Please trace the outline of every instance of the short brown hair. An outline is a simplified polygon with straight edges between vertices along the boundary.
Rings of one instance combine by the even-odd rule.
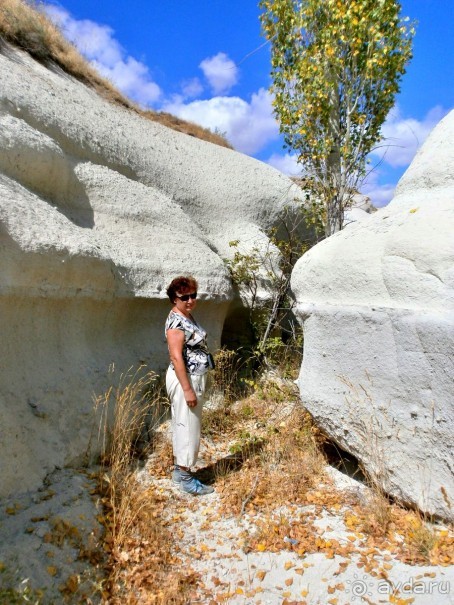
[[[197,282],[194,277],[190,276],[178,276],[172,280],[166,291],[170,301],[173,304],[175,300],[177,292],[185,294],[184,293],[193,291],[197,291],[198,287]]]

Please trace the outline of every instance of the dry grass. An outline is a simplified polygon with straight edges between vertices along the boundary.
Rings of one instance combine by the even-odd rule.
[[[364,514],[363,530],[370,535],[379,536],[381,535],[386,536],[393,518],[393,508],[387,496],[379,485],[372,484],[370,493],[366,499],[362,501],[362,506]]]
[[[221,393],[224,401],[228,403],[234,402],[244,394],[244,389],[241,385],[241,375],[245,369],[246,363],[239,355],[237,351],[233,351],[222,347],[215,355],[215,367],[212,378],[212,385],[211,390],[216,393]]]
[[[227,148],[232,148],[229,142],[223,137],[207,129],[193,123],[184,121],[170,114],[143,110],[117,90],[108,80],[100,76],[98,72],[84,59],[75,46],[65,39],[58,27],[48,18],[42,10],[39,3],[25,0],[0,0],[0,43],[2,38],[14,45],[24,50],[37,60],[47,65],[56,64],[63,70],[95,90],[101,96],[110,102],[120,105],[142,116],[172,129]]]
[[[388,549],[404,562],[414,565],[428,564],[448,565],[454,561],[453,534],[432,524],[419,513],[390,500],[383,487],[383,460],[375,443],[375,450],[379,459],[375,461],[377,476],[365,475],[369,488],[367,497],[356,500],[338,493],[330,487],[323,470],[326,463],[319,444],[319,434],[310,416],[301,407],[298,395],[291,382],[269,377],[256,382],[254,395],[233,405],[237,425],[227,436],[237,435],[232,448],[242,463],[226,469],[217,477],[216,484],[221,494],[223,511],[227,514],[241,515],[246,511],[252,514],[269,514],[292,505],[314,505],[315,509],[345,510],[345,523],[352,533],[374,553],[379,549]],[[290,548],[300,553],[322,551],[330,556],[334,553],[346,556],[356,547],[352,544],[345,546],[319,536],[312,524],[317,513],[306,513],[291,525],[285,515],[279,520],[262,519],[262,526],[252,541],[247,542],[246,549],[277,551]],[[373,555],[363,557],[365,565],[375,566]],[[288,541],[289,537],[296,540],[294,548]],[[244,408],[252,412],[244,415]]]
[[[217,461],[214,472],[225,510],[240,516],[247,510],[272,508],[289,503],[304,503],[307,490],[321,480],[325,461],[314,435],[312,420],[302,408],[294,382],[266,378],[254,381],[254,392],[247,397],[234,402],[224,401],[220,407],[206,411],[204,423],[204,428],[215,442],[229,443],[229,455]],[[229,374],[220,363],[218,384],[229,384]],[[223,362],[227,365],[234,359],[226,350],[223,354]]]
[[[2,0],[0,7],[0,35],[14,45],[24,50],[37,60],[46,64],[55,63],[62,69],[85,84],[91,86],[104,98],[128,108],[134,109],[135,105],[125,97],[107,80],[101,77],[89,64],[72,44],[66,40],[60,31],[44,13],[39,9],[39,5],[30,3],[23,0]]]
[[[188,135],[229,149],[234,149],[226,138],[210,130],[192,122],[186,121],[166,112],[156,112],[149,110],[145,110],[137,109],[139,114],[146,118],[159,123],[169,128]]]
[[[307,553],[322,552],[330,559],[338,555],[348,559],[357,552],[364,570],[385,574],[391,567],[391,555],[386,555],[384,563],[380,561],[381,553],[387,551],[406,563],[449,565],[453,560],[453,538],[451,532],[437,529],[416,513],[390,502],[377,483],[366,500],[343,496],[334,489],[324,472],[326,462],[318,444],[317,431],[310,416],[303,410],[294,383],[269,377],[255,381],[255,391],[247,397],[234,401],[229,396],[236,357],[225,350],[219,359],[215,384],[218,392],[227,393],[220,408],[230,410],[227,420],[210,419],[210,437],[217,456],[210,471],[214,477],[219,500],[217,506],[219,515],[240,517],[247,512],[254,520],[256,532],[245,532],[243,550],[272,551],[292,550],[304,557]],[[181,566],[180,551],[174,537],[183,535],[182,528],[175,525],[180,510],[166,492],[137,482],[134,460],[138,436],[143,434],[144,420],[163,397],[159,390],[149,389],[150,380],[155,383],[155,375],[129,373],[116,390],[111,389],[97,401],[104,410],[114,404],[111,429],[104,431],[106,469],[102,485],[105,510],[105,547],[109,560],[109,577],[104,589],[104,602],[114,605],[127,604],[184,604],[192,602],[203,592],[203,581],[186,566]],[[172,460],[171,446],[164,433],[159,433],[153,444],[153,465],[146,467],[155,479],[168,478]],[[347,540],[326,539],[317,528],[316,522],[323,509],[342,516],[349,535]]]
[[[438,537],[433,525],[430,524],[430,520],[425,518],[423,514],[416,513],[413,521],[411,530],[409,533],[409,543],[424,560],[429,561],[434,550],[438,543]]]
[[[209,396],[210,404],[204,412],[202,419],[202,434],[208,437],[226,436],[232,433],[241,421],[247,414],[246,406],[236,406],[232,405],[244,394],[244,386],[241,382],[240,375],[246,363],[238,356],[237,352],[223,348],[215,354],[215,369],[210,377]]]
[[[187,602],[187,593],[195,579],[190,572],[185,574],[171,573],[175,560],[171,554],[173,538],[166,524],[163,513],[168,501],[152,487],[146,487],[137,482],[136,467],[136,453],[147,454],[147,449],[136,445],[157,426],[162,406],[162,397],[156,375],[140,368],[135,372],[129,372],[121,377],[118,387],[110,389],[96,400],[96,408],[102,411],[101,432],[104,468],[100,486],[105,512],[102,521],[105,527],[104,547],[108,555],[108,577],[103,593],[104,602],[111,604],[181,604]]]
[[[442,530],[438,527],[420,510],[410,510],[401,503],[391,500],[386,492],[386,486],[389,482],[384,445],[380,437],[384,432],[384,425],[389,426],[388,410],[377,405],[367,387],[361,384],[357,387],[345,378],[340,379],[349,388],[349,395],[346,400],[353,410],[352,415],[359,409],[369,409],[370,418],[368,422],[364,422],[361,428],[363,440],[367,445],[366,450],[369,455],[369,470],[362,468],[369,491],[363,496],[355,507],[355,519],[362,532],[368,536],[372,543],[381,544],[395,551],[398,557],[405,562],[414,565],[426,564],[439,565],[453,564],[454,558],[454,542],[451,532]]]
[[[247,431],[240,435],[240,439],[234,446],[243,463],[241,469],[237,472],[226,475],[220,486],[224,508],[238,515],[242,515],[246,511],[269,510],[290,504],[305,504],[308,491],[321,481],[325,461],[311,433],[307,417],[304,411],[295,406],[288,414],[285,420],[267,421],[262,415],[262,422],[267,424],[259,431]]]
[[[113,552],[121,551],[124,543],[141,514],[141,508],[145,505],[145,501],[137,500],[136,492],[137,488],[134,473],[133,458],[137,443],[142,440],[150,410],[157,402],[148,400],[149,386],[157,377],[152,373],[144,373],[140,367],[138,370],[121,376],[119,384],[116,388],[111,387],[108,391],[96,399],[95,408],[101,411],[100,436],[102,440],[102,457],[105,470],[102,479],[107,497],[105,502],[108,506],[111,516],[109,527],[110,532],[106,541],[111,544]],[[131,499],[134,499],[134,507],[131,506]]]
[[[165,521],[165,512],[168,507],[168,500],[153,488],[146,489],[132,479],[124,487],[123,498],[131,512],[127,525],[128,531],[123,533],[120,548],[106,542],[106,546],[109,547],[109,578],[104,595],[105,602],[110,605],[131,604],[154,604],[165,605],[169,603],[179,605],[188,602],[188,594],[198,578],[189,570],[185,573],[175,571],[179,560],[172,554],[174,539],[172,530]]]

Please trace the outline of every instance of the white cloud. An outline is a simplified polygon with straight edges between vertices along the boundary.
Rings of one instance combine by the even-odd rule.
[[[142,63],[129,56],[124,60],[115,63],[112,68],[102,64],[96,60],[91,61],[95,68],[105,77],[114,83],[121,90],[142,104],[145,105],[152,103],[159,99],[161,91],[158,85],[148,79],[148,68]]]
[[[368,176],[361,188],[361,192],[370,197],[373,204],[377,207],[385,206],[393,197],[397,183],[389,183],[380,184],[379,181],[383,179],[384,170],[380,170],[380,163],[382,168],[386,168],[386,163],[394,168],[405,168],[409,166],[417,151],[424,142],[431,131],[436,125],[449,111],[440,106],[434,106],[421,121],[414,118],[403,118],[399,107],[395,106],[390,113],[382,127],[382,132],[385,139],[378,148],[371,153],[372,163],[377,165]]]
[[[274,153],[270,157],[266,162],[267,163],[283,173],[289,176],[300,176],[302,173],[302,167],[297,162],[297,158],[296,154],[291,154],[281,155]]]
[[[183,94],[185,98],[193,98],[197,97],[201,95],[203,91],[203,86],[198,78],[193,78],[183,82],[181,87]]]
[[[97,60],[104,65],[112,67],[116,62],[120,61],[123,53],[121,46],[113,37],[114,32],[110,27],[98,24],[89,20],[74,20],[66,10],[56,6],[51,5],[46,7],[46,11],[53,21],[57,23],[63,31],[65,35],[78,49],[89,60]]]
[[[361,188],[361,193],[369,197],[373,205],[377,208],[385,206],[393,199],[396,186],[396,184],[388,184],[380,185],[376,184],[374,185],[363,185]]]
[[[199,66],[202,70],[211,87],[212,90],[215,95],[225,94],[237,83],[238,75],[238,70],[236,64],[224,53],[221,52],[212,57],[204,59]]]
[[[382,176],[379,170],[375,169],[370,172],[360,188],[361,193],[369,197],[372,203],[376,207],[382,207],[388,204],[394,196],[394,192],[396,187],[396,183],[391,183],[379,184],[379,181]]]
[[[423,143],[432,129],[448,112],[440,106],[436,106],[429,111],[423,120],[419,121],[413,118],[402,118],[399,107],[396,106],[390,113],[382,127],[382,133],[385,140],[371,153],[393,167],[405,167],[410,164],[416,152]]]
[[[279,132],[277,123],[272,113],[271,95],[263,88],[252,95],[250,103],[238,97],[214,97],[208,100],[198,100],[185,104],[178,100],[165,105],[162,109],[183,119],[195,122],[210,129],[225,132],[228,139],[237,150],[247,154],[252,154],[256,153],[272,140],[277,138]]]
[[[125,94],[141,104],[146,105],[156,102],[161,96],[161,88],[152,80],[147,66],[128,55],[119,43],[114,37],[114,30],[107,26],[98,24],[89,20],[76,20],[65,9],[52,5],[47,5],[46,10],[51,19],[59,25],[65,35],[103,76],[107,78]]]

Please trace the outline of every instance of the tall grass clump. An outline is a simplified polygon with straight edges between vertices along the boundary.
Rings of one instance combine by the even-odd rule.
[[[102,462],[104,470],[102,479],[105,484],[111,518],[109,539],[115,551],[121,549],[144,504],[136,501],[132,507],[132,500],[137,500],[137,489],[134,462],[136,453],[139,448],[143,451],[142,443],[148,430],[148,421],[159,402],[150,398],[151,386],[157,382],[157,376],[152,372],[144,372],[142,367],[137,370],[122,375],[117,388],[111,387],[95,400],[95,408],[100,411],[101,420],[99,429],[101,442]]]
[[[261,509],[274,509],[279,506],[295,504],[305,504],[307,493],[320,482],[324,472],[325,460],[307,426],[303,411],[294,409],[287,420],[267,427],[267,433],[260,449],[256,448],[256,452],[245,464],[242,476],[234,479],[236,486],[231,488],[229,497],[231,505],[241,514],[249,507]]]
[[[26,51],[36,58],[41,61],[51,59],[56,45],[56,41],[59,37],[56,29],[46,17],[30,3],[25,2],[22,0],[2,0],[0,7],[0,32],[3,37],[10,42]],[[59,40],[60,44],[63,40]]]
[[[249,388],[247,378],[248,372],[245,360],[241,358],[238,352],[223,347],[215,355],[215,368],[209,378],[209,403],[202,417],[202,431],[204,435],[211,437],[218,435],[226,435],[234,429],[240,420],[238,409],[234,406],[235,402],[245,395],[245,391]]]
[[[54,63],[62,69],[84,83],[89,85],[106,98],[126,107],[133,108],[134,104],[125,97],[107,80],[101,77],[97,71],[85,60],[76,48],[63,35],[59,29],[45,14],[40,4],[23,0],[2,0],[0,7],[0,35],[14,45],[24,50],[39,61],[47,64]]]
[[[286,414],[277,418],[275,423],[268,428],[269,435],[266,446],[261,453],[260,460],[261,467],[265,470],[264,481],[268,498],[275,502],[304,503],[307,491],[319,483],[323,475],[326,462],[311,430],[312,422],[298,401],[287,410]]]
[[[237,351],[230,350],[224,347],[216,353],[215,362],[215,367],[212,378],[212,391],[220,394],[225,402],[231,403],[244,394],[244,389],[241,383],[241,376],[245,366],[245,362],[240,357]]]
[[[258,381],[253,394],[236,404],[238,423],[242,428],[231,443],[230,452],[242,461],[241,468],[236,473],[226,474],[222,491],[224,505],[240,515],[247,509],[266,509],[288,504],[305,504],[307,494],[324,476],[325,458],[315,438],[312,420],[302,407],[293,385],[277,382],[274,378]]]
[[[153,446],[153,432],[161,420],[163,410],[169,403],[163,399],[162,390],[157,374],[140,369],[121,375],[118,386],[110,388],[95,400],[95,409],[100,417],[99,434],[102,452],[102,469],[100,487],[104,508],[103,523],[105,528],[104,547],[108,555],[108,577],[104,592],[104,602],[114,605],[125,603],[181,604],[187,602],[185,594],[191,584],[190,571],[184,575],[173,571],[174,561],[171,554],[173,538],[165,524],[166,499],[152,486],[139,481],[137,473],[137,456],[147,455]]]
[[[422,557],[424,561],[431,562],[431,554],[438,541],[438,536],[431,522],[430,517],[418,511],[416,511],[411,522],[411,526],[408,535],[408,541],[411,548],[416,551],[416,554]]]

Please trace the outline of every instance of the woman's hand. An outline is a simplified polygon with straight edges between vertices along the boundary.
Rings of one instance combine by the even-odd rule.
[[[184,390],[184,394],[186,401],[187,405],[191,408],[195,407],[197,404],[197,397],[193,388],[189,388],[189,389]]]

